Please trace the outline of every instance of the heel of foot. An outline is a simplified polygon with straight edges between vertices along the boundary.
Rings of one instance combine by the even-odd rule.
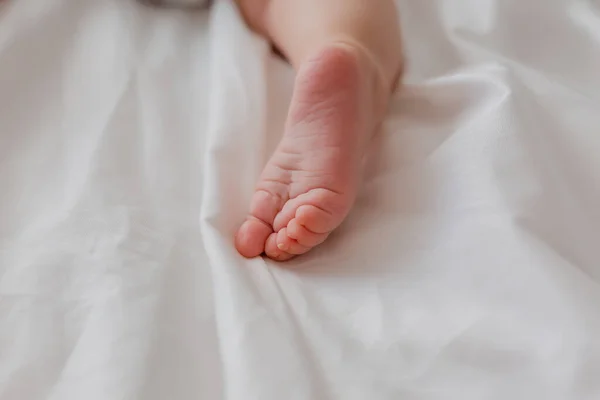
[[[300,68],[298,73],[299,83],[306,82],[305,89],[315,91],[309,83],[319,83],[318,91],[322,93],[337,93],[341,96],[348,95],[355,98],[358,92],[361,100],[361,111],[369,110],[372,114],[366,119],[379,121],[387,109],[387,104],[394,84],[387,79],[379,64],[370,51],[363,46],[350,40],[336,39],[327,44],[307,58]]]
[[[331,103],[337,99],[342,99],[348,96],[355,97],[361,83],[364,79],[358,58],[350,49],[335,45],[331,45],[322,48],[306,59],[300,67],[297,75],[295,96],[303,103],[312,104],[317,108],[323,108],[323,102]]]

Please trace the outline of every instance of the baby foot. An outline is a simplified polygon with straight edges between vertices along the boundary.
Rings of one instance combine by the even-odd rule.
[[[236,247],[244,257],[254,257],[264,253],[272,259],[283,261],[307,252],[324,241],[342,222],[349,212],[357,195],[359,170],[365,148],[377,124],[385,102],[381,100],[381,93],[385,91],[375,65],[360,50],[350,45],[336,44],[327,47],[304,63],[299,69],[284,135],[275,152],[264,169],[251,202],[249,216],[236,234]]]

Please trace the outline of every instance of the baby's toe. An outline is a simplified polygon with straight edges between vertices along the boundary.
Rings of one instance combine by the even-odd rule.
[[[309,230],[304,226],[300,224],[296,218],[293,218],[289,223],[287,227],[287,236],[295,241],[304,247],[311,248],[321,244],[326,240],[330,233],[316,233]]]
[[[235,243],[237,250],[244,256],[249,258],[256,257],[263,253],[265,249],[265,243],[270,234],[273,232],[272,225],[274,219],[280,208],[280,200],[277,196],[265,191],[259,190],[254,195],[251,202],[249,215],[244,223],[237,232]]]
[[[336,228],[348,212],[350,207],[349,206],[351,202],[349,196],[341,194],[326,189],[316,188],[287,201],[274,218],[273,226],[275,233],[287,226],[292,219],[298,216],[298,213],[305,214],[311,219],[318,220],[314,227],[321,229],[313,232],[325,233],[329,232]]]
[[[286,228],[284,228],[278,232],[277,237],[277,245],[280,250],[293,255],[299,255],[304,254],[311,250],[312,246],[305,246],[301,244],[296,240],[290,237],[289,236]]]
[[[313,205],[305,205],[298,207],[295,217],[298,223],[309,231],[318,234],[328,234],[336,228],[342,221],[344,215],[340,216]]]
[[[270,258],[277,261],[286,261],[294,257],[294,255],[287,252],[288,251],[281,250],[278,246],[277,233],[272,233],[268,238],[265,245],[265,254]]]
[[[236,247],[242,256],[249,258],[256,257],[263,253],[265,246],[265,242],[267,238],[272,232],[271,226],[255,218],[248,218],[246,222],[241,226],[236,235],[235,242]]]
[[[302,195],[298,197],[287,201],[282,208],[282,210],[275,216],[273,224],[273,228],[275,232],[278,232],[289,224],[289,223],[295,216],[296,212],[298,208],[302,203],[305,199],[306,195]]]

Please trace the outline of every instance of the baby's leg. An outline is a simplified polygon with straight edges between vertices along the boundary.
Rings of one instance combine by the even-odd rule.
[[[243,256],[254,257],[264,253],[275,260],[285,260],[308,251],[323,241],[346,217],[355,199],[358,186],[359,166],[368,142],[384,115],[390,95],[400,75],[402,59],[399,29],[393,0],[237,0],[246,18],[254,29],[268,36],[288,58],[297,71],[296,83],[283,138],[261,175],[251,202],[248,218],[236,234],[236,247]]]

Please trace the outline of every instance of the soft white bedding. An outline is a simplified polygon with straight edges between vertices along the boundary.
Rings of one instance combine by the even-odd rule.
[[[263,400],[393,399],[444,400],[521,399],[592,400],[600,398],[600,5],[597,0],[399,0],[408,60],[407,87],[395,97],[386,126],[372,146],[365,168],[365,184],[353,214],[339,232],[317,251],[287,264],[285,270],[264,259],[244,260],[235,252],[230,239],[245,213],[255,179],[281,132],[292,87],[293,71],[269,53],[267,44],[246,30],[230,0],[217,1],[210,14],[149,10],[127,0],[12,0],[0,5],[0,400],[190,400],[194,399]]]

